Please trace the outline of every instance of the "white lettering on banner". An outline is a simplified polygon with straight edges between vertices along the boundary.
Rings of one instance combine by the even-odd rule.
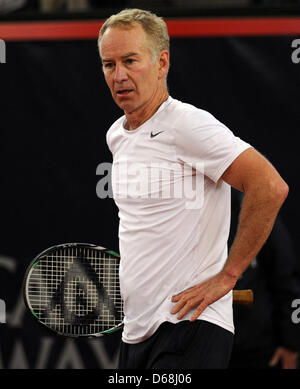
[[[10,362],[8,366],[8,369],[28,369],[30,368],[29,363],[24,350],[24,346],[21,340],[17,340],[14,344],[12,352],[12,354]]]
[[[7,314],[7,321],[11,327],[16,328],[21,328],[24,317],[26,310],[23,299],[23,294],[21,291],[12,312],[8,311]]]
[[[70,368],[79,369],[90,368],[83,362],[82,353],[74,339],[67,339],[64,343],[63,347],[59,348],[59,352],[55,355],[57,363],[53,366],[50,366],[51,353],[58,348],[56,339],[47,337],[40,337],[40,346],[33,358],[29,358],[28,355],[33,350],[27,351],[25,345],[21,339],[16,339],[12,347],[9,362],[4,363],[5,357],[2,350],[0,350],[0,369],[27,369],[31,368],[36,369],[45,369],[49,368],[60,369],[65,369]],[[93,344],[90,343],[92,339],[86,340],[86,341],[86,342],[93,354],[93,360],[99,368],[108,369],[116,369],[119,351],[118,349],[112,358],[110,358],[101,340],[102,339],[95,339]]]
[[[46,369],[47,367],[47,361],[50,355],[50,352],[52,347],[54,343],[54,339],[46,337],[42,337],[44,338],[41,338],[41,344],[39,352],[36,360],[37,362],[35,368],[36,369]]]
[[[89,344],[93,350],[94,353],[101,366],[105,366],[106,369],[115,369],[117,366],[119,353],[119,349],[115,354],[114,356],[111,360],[108,356],[108,354],[105,349],[102,342],[97,339],[89,339]]]
[[[71,339],[67,339],[63,350],[58,357],[57,362],[57,363],[54,368],[57,369],[84,369],[84,364],[80,355],[74,343]]]
[[[17,340],[14,344],[10,360],[7,366],[8,369],[26,369],[30,368],[30,364],[25,351],[24,346],[21,340]],[[53,339],[45,337],[46,338],[41,338],[41,344],[40,349],[37,355],[36,360],[37,361],[36,366],[33,367],[36,369],[42,369],[47,368],[47,359],[49,358],[51,346],[53,345],[54,341]],[[2,365],[1,368],[4,368]],[[2,364],[3,365],[3,361]]]
[[[16,265],[17,263],[15,259],[11,257],[0,255],[0,267],[2,267],[9,271],[13,273],[14,272],[16,271]]]
[[[9,271],[10,272],[15,272],[16,268],[16,262],[14,258],[9,257],[1,255],[0,256],[0,267],[2,267]],[[7,321],[6,309],[6,305],[4,300],[0,300],[0,323],[6,323]]]

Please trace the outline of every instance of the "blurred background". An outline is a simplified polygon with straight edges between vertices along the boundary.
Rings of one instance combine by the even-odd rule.
[[[290,194],[280,214],[294,252],[293,276],[300,277],[299,254],[299,203],[298,140],[300,125],[300,1],[294,0],[140,0],[0,0],[0,38],[5,49],[5,57],[0,55],[0,137],[1,200],[0,204],[1,226],[0,255],[0,299],[6,303],[6,323],[0,323],[0,369],[55,369],[114,368],[117,361],[120,333],[98,340],[75,340],[56,337],[39,326],[25,310],[22,295],[22,281],[27,266],[38,253],[52,245],[68,242],[90,242],[118,251],[118,219],[117,210],[112,199],[99,199],[95,188],[102,177],[96,174],[98,164],[112,161],[106,145],[105,134],[109,127],[122,113],[114,104],[104,81],[97,49],[97,34],[105,18],[125,8],[136,7],[151,10],[166,19],[171,37],[171,65],[168,82],[171,96],[209,111],[231,129],[235,134],[253,145],[273,163],[290,186]],[[292,313],[291,302],[298,296],[290,294],[284,302],[286,320],[291,323],[283,329],[297,335],[298,327],[290,318]],[[271,316],[276,313],[270,305]]]
[[[19,17],[40,19],[50,13],[52,17],[85,17],[89,16],[94,17],[98,15],[109,15],[116,10],[124,8],[140,8],[156,10],[161,15],[166,16],[175,15],[180,17],[185,15],[194,16],[204,16],[209,13],[218,14],[254,14],[281,14],[286,12],[288,14],[298,13],[300,4],[299,0],[0,0],[0,11],[2,15],[9,15],[9,18]],[[76,16],[71,14],[76,12]]]

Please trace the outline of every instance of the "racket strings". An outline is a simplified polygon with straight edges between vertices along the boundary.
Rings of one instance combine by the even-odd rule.
[[[44,324],[62,334],[84,335],[102,332],[121,323],[123,319],[123,303],[120,295],[119,274],[119,259],[102,251],[90,248],[70,247],[57,249],[41,258],[33,269],[29,278],[27,293],[27,298],[31,308]]]

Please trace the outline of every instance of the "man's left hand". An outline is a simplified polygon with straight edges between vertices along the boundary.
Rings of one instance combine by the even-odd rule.
[[[178,319],[182,319],[187,313],[196,308],[193,314],[190,319],[190,321],[195,321],[208,306],[218,300],[232,290],[235,285],[236,281],[225,275],[222,272],[204,282],[200,284],[194,286],[172,297],[172,302],[177,303],[170,313],[175,314],[179,312]]]

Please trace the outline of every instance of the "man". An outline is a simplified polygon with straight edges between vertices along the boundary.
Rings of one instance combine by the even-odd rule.
[[[131,9],[110,17],[101,28],[98,42],[105,80],[117,105],[124,111],[124,115],[113,124],[107,134],[107,143],[113,155],[113,167],[112,184],[120,218],[119,235],[121,260],[120,269],[120,282],[125,314],[119,368],[227,368],[233,341],[232,292],[236,282],[263,245],[270,233],[276,216],[288,193],[288,187],[271,164],[250,145],[233,135],[231,131],[207,112],[169,97],[166,80],[169,67],[169,38],[166,25],[162,19],[147,11]],[[245,193],[237,236],[228,256],[227,244],[230,222],[230,185]],[[178,196],[178,183],[185,185],[199,184],[197,191],[203,195],[189,202],[189,196]]]

